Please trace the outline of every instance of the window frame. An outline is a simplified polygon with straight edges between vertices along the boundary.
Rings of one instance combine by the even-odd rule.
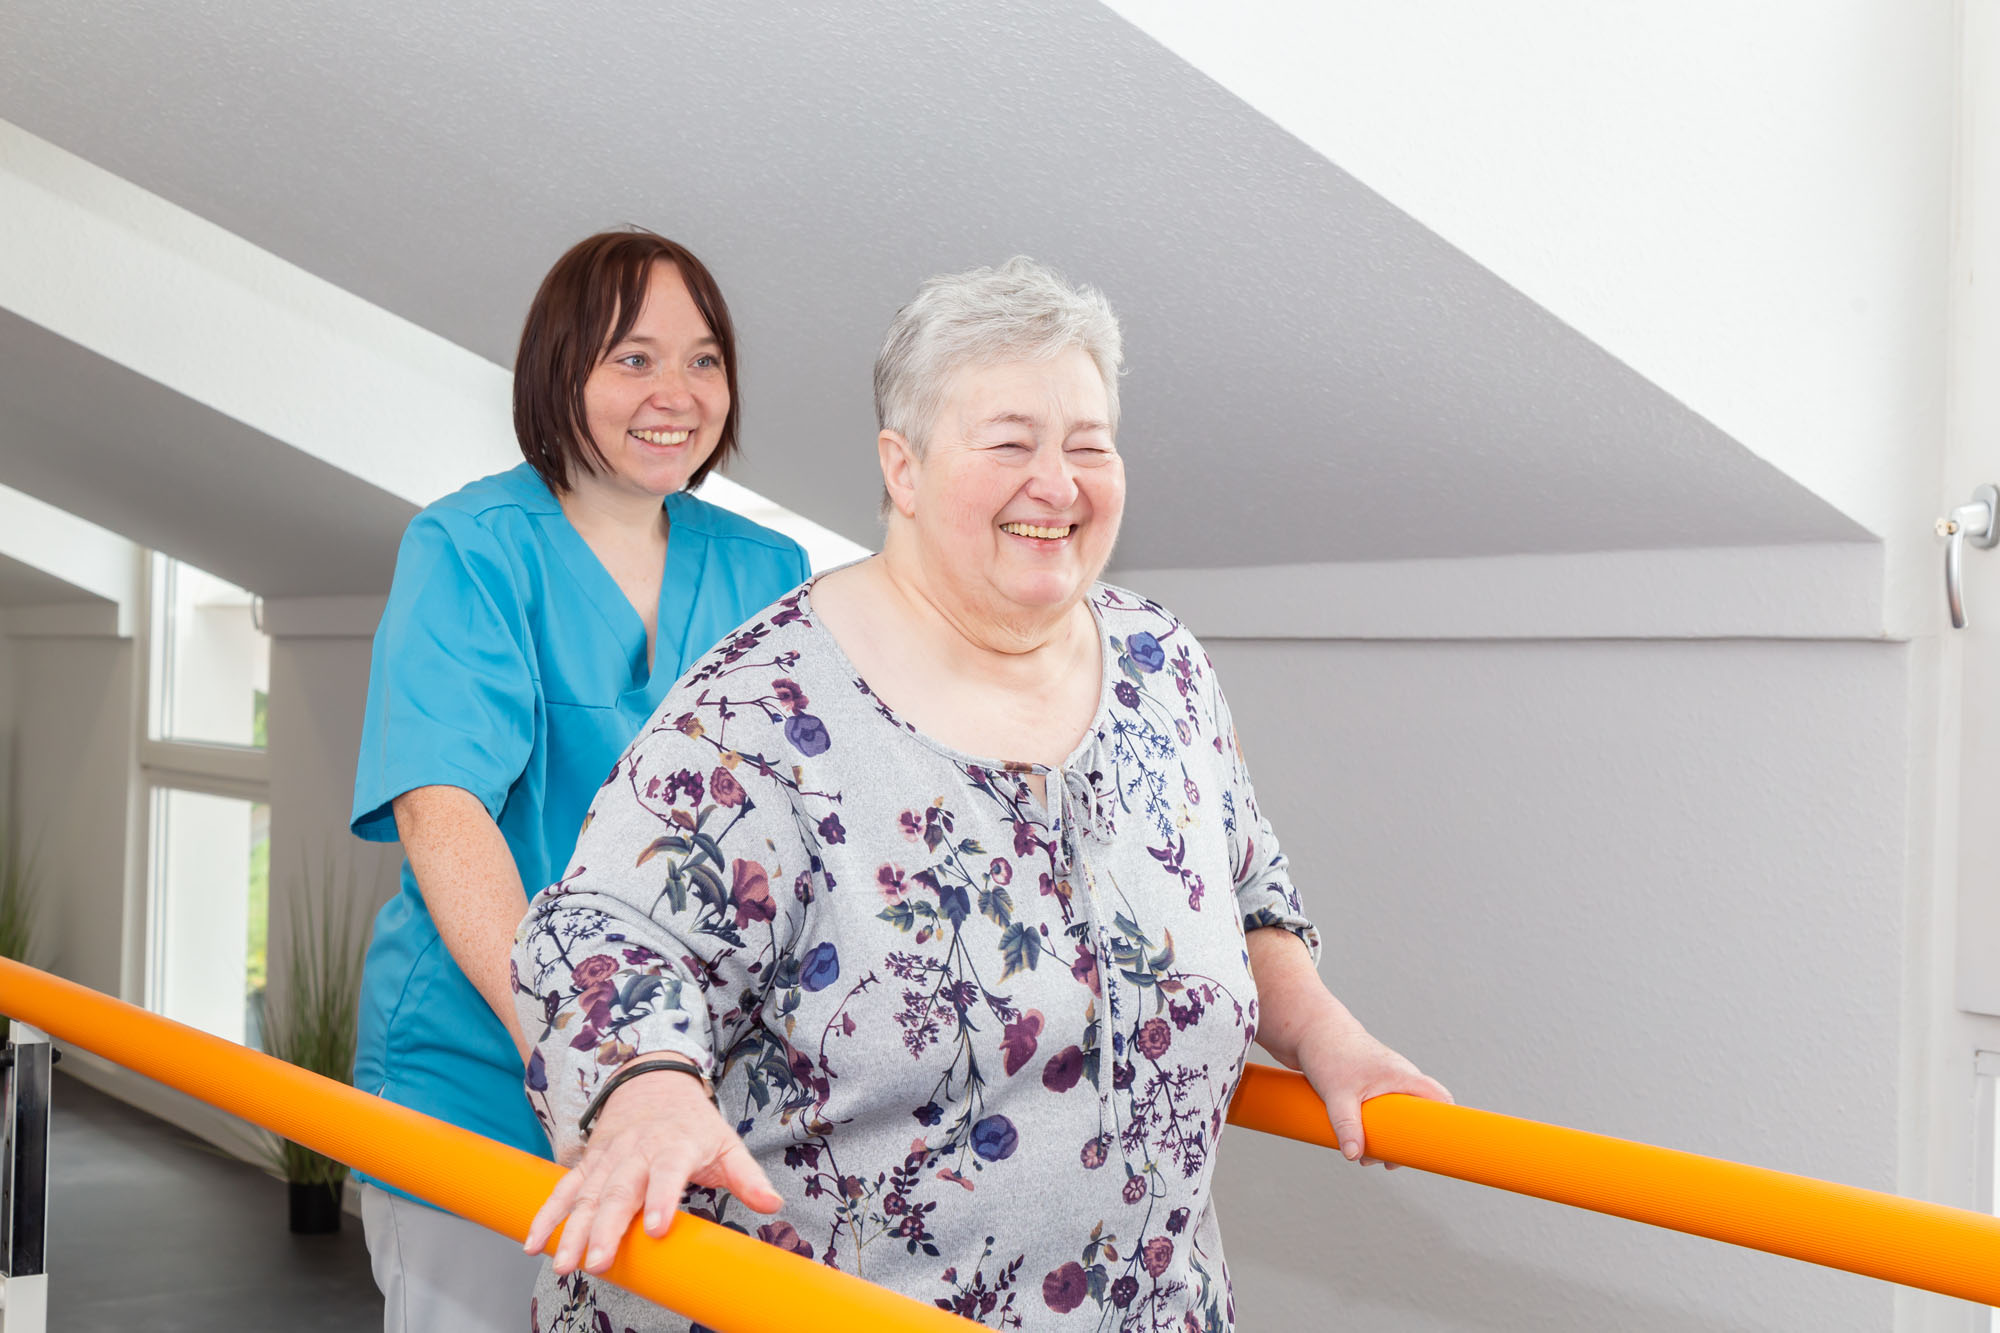
[[[135,661],[145,665],[144,677],[135,682],[134,748],[137,812],[144,839],[127,899],[127,998],[159,1013],[164,983],[164,914],[159,910],[170,834],[162,826],[166,792],[180,791],[271,806],[268,737],[266,747],[163,738],[166,700],[172,677],[171,627],[171,599],[164,610],[158,606],[163,595],[172,598],[173,566],[185,563],[154,549],[146,552],[146,577],[140,580],[139,613],[135,618]],[[252,595],[252,624],[263,631],[262,598]]]

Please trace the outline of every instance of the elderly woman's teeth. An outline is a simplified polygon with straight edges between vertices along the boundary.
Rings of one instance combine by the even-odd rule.
[[[690,431],[632,430],[630,434],[644,442],[658,446],[671,446],[685,441],[689,437]]]
[[[1049,540],[1055,540],[1067,537],[1073,529],[1074,524],[1058,527],[1045,527],[1023,523],[1007,523],[1001,525],[1002,530],[1011,534]]]

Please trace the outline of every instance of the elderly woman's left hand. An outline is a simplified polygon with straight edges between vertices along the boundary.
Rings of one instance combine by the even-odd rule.
[[[1360,1105],[1371,1098],[1388,1093],[1404,1093],[1449,1103],[1454,1099],[1442,1084],[1419,1071],[1414,1064],[1355,1025],[1348,1027],[1323,1030],[1301,1040],[1297,1052],[1298,1066],[1325,1104],[1344,1157],[1367,1164],[1377,1164],[1379,1159],[1367,1156]]]
[[[1259,997],[1258,1042],[1285,1066],[1304,1073],[1322,1100],[1342,1151],[1348,1159],[1368,1163],[1360,1103],[1385,1093],[1405,1093],[1446,1102],[1454,1100],[1442,1084],[1420,1072],[1411,1062],[1372,1037],[1325,986],[1304,943],[1287,929],[1261,928],[1250,931],[1246,942]]]

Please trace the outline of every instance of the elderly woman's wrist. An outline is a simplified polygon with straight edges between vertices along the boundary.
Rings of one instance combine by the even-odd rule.
[[[601,1084],[579,1118],[578,1132],[587,1142],[594,1124],[615,1098],[630,1099],[629,1089],[636,1086],[658,1091],[671,1079],[698,1089],[703,1100],[713,1102],[713,1087],[707,1073],[699,1063],[672,1052],[664,1052],[657,1055],[641,1055],[625,1063]]]

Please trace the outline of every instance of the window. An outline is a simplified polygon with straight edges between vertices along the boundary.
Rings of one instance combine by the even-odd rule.
[[[156,554],[152,557],[146,655],[149,664],[147,733],[141,745],[141,766],[149,797],[149,861],[145,889],[144,997],[148,1008],[230,1040],[260,1045],[266,962],[270,849],[265,720],[269,673],[269,640],[259,629],[257,601],[250,593],[189,565]]]
[[[179,561],[157,556],[153,560],[152,601],[151,739],[262,748],[269,668],[269,641],[257,624],[255,597],[246,591]]]
[[[269,817],[265,803],[171,787],[153,788],[151,897],[152,905],[148,968],[151,1009],[235,1042],[260,1045],[268,906]]]

